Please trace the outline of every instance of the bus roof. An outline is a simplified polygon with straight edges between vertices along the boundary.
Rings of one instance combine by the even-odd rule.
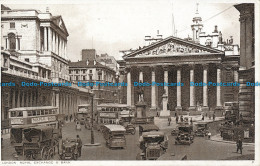
[[[58,109],[58,107],[48,106],[38,106],[36,107],[21,107],[9,109],[9,111],[22,111],[37,110],[43,110],[54,109]]]
[[[112,103],[103,103],[97,106],[98,107],[130,107],[126,104]]]
[[[111,124],[109,125],[104,125],[105,127],[111,131],[126,131],[126,129],[124,127],[120,125],[115,125]]]

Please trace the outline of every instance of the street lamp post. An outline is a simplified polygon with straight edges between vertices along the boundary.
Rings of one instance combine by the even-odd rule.
[[[91,144],[94,144],[94,134],[93,130],[94,116],[94,94],[92,94],[91,97],[91,103],[92,107],[90,108],[92,108],[91,123]]]
[[[85,144],[85,146],[98,146],[102,144],[99,143],[95,143],[94,138],[94,128],[93,130],[94,122],[94,94],[91,94],[91,139],[90,143]]]

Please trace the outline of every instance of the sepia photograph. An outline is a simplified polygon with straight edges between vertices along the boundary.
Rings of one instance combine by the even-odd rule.
[[[132,0],[60,1],[27,1],[3,0],[1,4],[1,159],[1,165],[63,165],[87,164],[94,165],[122,165],[121,161],[128,165],[258,165],[257,152],[259,124],[255,119],[260,117],[257,112],[259,96],[259,75],[256,70],[259,66],[259,45],[259,1],[233,1],[152,0]]]

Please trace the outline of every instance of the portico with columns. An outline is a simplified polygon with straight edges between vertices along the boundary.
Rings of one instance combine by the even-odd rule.
[[[136,82],[148,83],[152,85],[144,86],[144,100],[147,104],[150,110],[163,110],[162,97],[165,93],[167,97],[168,103],[167,109],[173,111],[196,111],[200,107],[202,111],[205,111],[217,109],[222,109],[225,101],[224,94],[222,94],[222,86],[201,86],[203,85],[194,86],[190,85],[190,82],[200,83],[200,84],[209,82],[216,83],[220,83],[222,80],[222,69],[226,64],[223,65],[225,55],[222,51],[171,36],[165,39],[145,47],[123,56],[123,60],[119,62],[121,70],[125,70],[126,74],[125,80],[128,84],[126,92],[126,98],[122,100],[133,108],[138,99],[137,93],[138,87],[133,84]],[[164,82],[169,84],[169,86],[162,85]],[[155,81],[158,85],[153,85]]]

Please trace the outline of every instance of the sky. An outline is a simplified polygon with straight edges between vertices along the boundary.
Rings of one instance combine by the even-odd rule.
[[[144,45],[144,36],[148,35],[155,36],[158,30],[161,35],[165,38],[173,34],[172,19],[174,15],[175,28],[177,31],[177,37],[185,38],[189,35],[191,38],[192,34],[191,29],[192,19],[195,15],[197,5],[197,1],[171,0],[121,0],[109,0],[103,1],[99,0],[91,1],[86,1],[82,2],[76,1],[77,3],[71,4],[67,1],[63,4],[59,1],[46,1],[45,3],[31,4],[27,2],[27,4],[4,4],[13,9],[36,9],[45,12],[47,6],[53,15],[61,15],[69,32],[67,53],[70,60],[75,61],[81,60],[81,50],[95,48],[98,55],[106,53],[120,60],[119,51],[122,50],[134,49]],[[239,20],[239,12],[233,7],[234,3],[206,3],[203,1],[198,4],[198,9],[204,25],[203,30],[207,35],[214,31],[214,26],[218,24],[218,30],[221,31],[225,40],[232,36],[235,44],[239,44],[240,25]]]

